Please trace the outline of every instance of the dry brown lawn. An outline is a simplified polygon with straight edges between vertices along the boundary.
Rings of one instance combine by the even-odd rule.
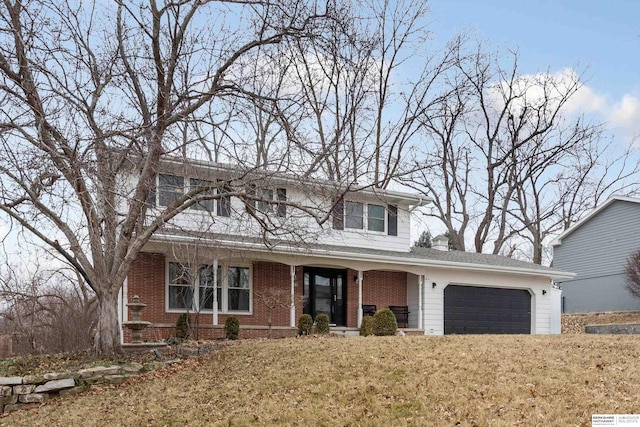
[[[187,361],[173,374],[158,375],[148,380],[136,380],[124,385],[95,389],[84,395],[50,401],[36,409],[12,413],[0,419],[0,424],[15,426],[98,426],[269,425],[361,425],[496,426],[533,425],[550,426],[589,425],[593,413],[639,413],[640,371],[636,366],[640,349],[640,336],[557,335],[553,336],[486,336],[319,338],[245,341],[200,359]]]

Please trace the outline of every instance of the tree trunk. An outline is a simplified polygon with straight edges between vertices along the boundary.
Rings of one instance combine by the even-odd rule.
[[[121,353],[120,333],[120,329],[118,321],[118,292],[109,291],[102,294],[98,299],[98,321],[96,327],[96,332],[94,338],[94,353],[97,355],[110,355],[116,353]]]

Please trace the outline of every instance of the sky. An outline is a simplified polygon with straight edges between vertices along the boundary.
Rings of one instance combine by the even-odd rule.
[[[502,48],[516,50],[520,53],[519,67],[522,73],[529,74],[548,71],[553,74],[569,68],[583,73],[585,86],[579,95],[584,112],[595,114],[602,121],[607,122],[613,133],[627,141],[640,132],[640,0],[510,0],[430,0],[433,35],[436,41],[444,41],[461,31],[471,31],[497,49]]]

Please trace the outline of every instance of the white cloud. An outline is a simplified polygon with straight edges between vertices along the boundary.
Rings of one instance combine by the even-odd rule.
[[[640,98],[634,96],[629,94],[625,94],[620,101],[612,105],[608,112],[607,119],[614,129],[622,132],[628,136],[632,137],[640,134]]]
[[[599,93],[590,86],[583,84],[571,97],[563,107],[564,113],[570,116],[583,114],[593,117],[598,121],[606,122],[610,131],[628,140],[640,135],[640,97],[627,93],[620,98],[613,100],[603,94]],[[516,90],[521,92],[526,100],[534,103],[542,99],[544,92],[541,85],[550,81],[555,82],[558,94],[565,91],[580,78],[572,68],[566,68],[554,73],[540,73],[529,75],[524,75],[519,78],[516,85]],[[501,102],[498,86],[489,95],[493,97],[496,102]],[[523,102],[513,104],[516,110]],[[557,95],[551,92],[552,96]]]

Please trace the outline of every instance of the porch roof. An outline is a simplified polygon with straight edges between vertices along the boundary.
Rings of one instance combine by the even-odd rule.
[[[321,257],[327,259],[334,259],[362,261],[389,265],[423,267],[442,269],[467,270],[483,272],[495,272],[544,277],[551,279],[567,279],[575,277],[575,273],[562,271],[548,267],[498,255],[457,251],[443,251],[430,248],[413,248],[408,252],[402,252],[356,247],[285,242],[281,241],[266,241],[262,239],[210,233],[197,238],[174,233],[167,230],[154,235],[151,242],[164,243],[195,243],[237,250],[248,250],[258,252],[300,256],[305,257]]]

